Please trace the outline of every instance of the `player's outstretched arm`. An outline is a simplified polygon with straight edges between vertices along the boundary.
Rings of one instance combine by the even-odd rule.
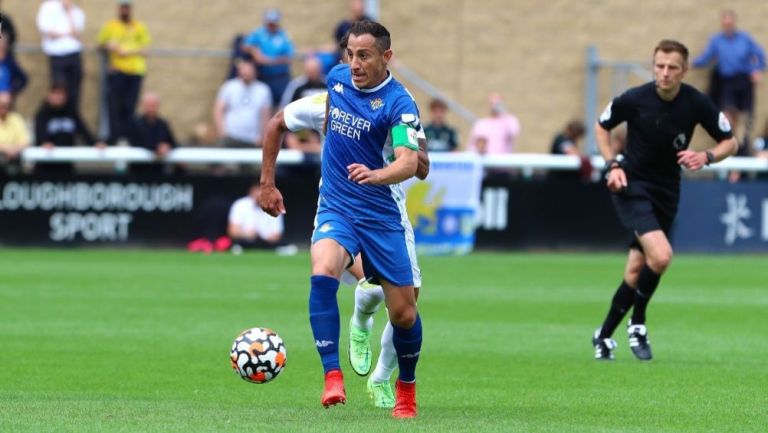
[[[258,202],[261,208],[267,213],[273,216],[277,216],[286,212],[281,193],[275,186],[275,171],[276,161],[280,148],[280,138],[283,132],[288,130],[284,120],[283,110],[276,113],[267,124],[263,144],[262,162],[260,183],[261,190]]]
[[[686,150],[678,152],[678,163],[689,170],[698,170],[709,164],[719,162],[727,158],[736,154],[738,150],[738,144],[735,138],[729,138],[719,142],[717,145],[708,151],[702,151]]]
[[[430,162],[428,154],[427,145],[427,140],[423,138],[418,138],[419,149],[418,154],[418,165],[416,173],[416,177],[421,180],[424,180],[428,176],[430,168]]]
[[[348,165],[348,178],[353,181],[361,184],[384,185],[399,183],[414,176],[416,173],[418,165],[418,151],[412,149],[407,147],[396,147],[394,150],[395,156],[395,160],[389,165],[381,169],[371,170],[364,165],[356,163]]]

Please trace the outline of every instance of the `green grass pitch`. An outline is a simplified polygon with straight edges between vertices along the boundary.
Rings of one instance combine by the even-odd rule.
[[[616,362],[595,362],[589,336],[602,319],[623,270],[624,254],[476,254],[466,257],[421,258],[425,284],[419,304],[426,333],[418,371],[420,416],[412,421],[391,420],[389,411],[373,409],[365,392],[365,379],[354,375],[346,360],[347,324],[353,301],[352,287],[341,287],[339,299],[342,312],[342,357],[348,396],[347,405],[324,410],[319,404],[322,377],[307,318],[309,256],[279,257],[265,253],[202,256],[179,252],[35,250],[0,250],[0,432],[361,432],[609,432],[766,432],[768,426],[768,259],[763,256],[676,256],[649,309],[649,333],[656,358],[648,364],[633,360],[622,326],[617,333]],[[289,349],[286,370],[273,383],[253,386],[231,372],[228,354],[232,340],[243,328],[268,325],[280,333]],[[384,323],[383,310],[377,316],[374,344]]]

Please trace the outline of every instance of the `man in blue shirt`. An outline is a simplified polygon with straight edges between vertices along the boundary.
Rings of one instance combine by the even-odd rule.
[[[281,14],[277,9],[268,9],[264,15],[264,25],[251,33],[244,39],[244,49],[252,56],[258,67],[258,79],[269,86],[272,94],[273,107],[277,107],[281,97],[291,78],[290,66],[294,55],[294,46],[288,35],[280,26]]]
[[[728,117],[734,129],[738,126],[738,113],[746,113],[744,142],[748,144],[752,117],[754,109],[754,86],[759,82],[761,71],[765,70],[766,64],[764,51],[748,33],[736,29],[736,17],[734,11],[726,10],[721,13],[721,23],[722,31],[712,36],[704,52],[693,60],[693,67],[705,67],[716,61],[713,79],[714,91],[710,92],[715,101]]]
[[[365,274],[371,281],[382,285],[393,331],[393,344],[397,353],[399,372],[393,416],[400,418],[416,417],[415,370],[421,348],[421,323],[416,307],[413,267],[414,253],[407,247],[406,230],[405,195],[400,183],[416,174],[418,159],[417,129],[419,125],[418,111],[412,97],[402,85],[393,78],[386,67],[392,56],[389,32],[379,23],[364,21],[352,24],[347,48],[350,64],[335,66],[328,75],[328,95],[327,136],[322,159],[322,181],[315,228],[312,238],[312,273],[309,305],[312,330],[325,373],[325,385],[321,403],[326,407],[347,401],[338,352],[340,321],[336,295],[343,270],[353,264],[355,255],[361,253]],[[262,167],[260,205],[272,216],[285,212],[281,194],[274,185],[274,167],[278,148],[264,148]]]

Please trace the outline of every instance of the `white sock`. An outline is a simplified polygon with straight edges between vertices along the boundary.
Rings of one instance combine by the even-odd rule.
[[[355,306],[352,318],[352,324],[357,327],[371,331],[373,324],[373,316],[376,312],[384,299],[384,295],[382,287],[377,285],[364,284],[364,280],[361,280],[356,287],[355,292]]]
[[[393,330],[392,323],[388,321],[383,331],[381,339],[381,351],[374,371],[372,374],[372,380],[375,382],[389,382],[394,370],[398,367],[397,356],[392,340]]]

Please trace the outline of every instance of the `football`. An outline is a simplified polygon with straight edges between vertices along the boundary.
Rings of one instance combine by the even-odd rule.
[[[260,384],[268,382],[276,378],[285,367],[287,357],[286,347],[278,334],[269,328],[251,328],[240,333],[235,339],[232,345],[230,357],[233,370],[243,379],[249,382]]]

